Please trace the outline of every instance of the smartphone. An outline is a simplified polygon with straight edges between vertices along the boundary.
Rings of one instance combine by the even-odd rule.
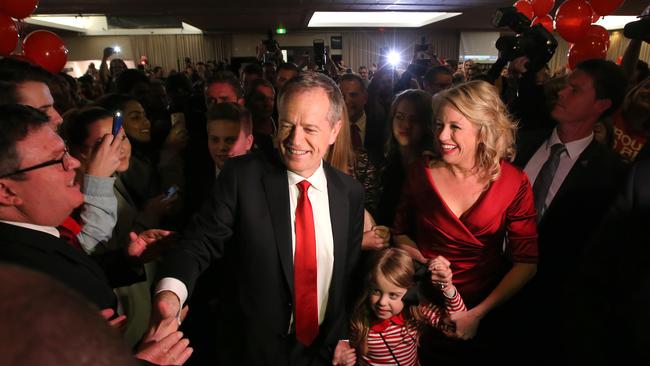
[[[166,190],[165,193],[164,198],[163,196],[162,201],[165,201],[170,199],[175,195],[178,193],[179,187],[175,185],[173,185]]]
[[[117,135],[119,131],[122,126],[123,120],[123,116],[122,112],[120,110],[116,111],[113,118],[112,131],[113,136],[117,136]]]

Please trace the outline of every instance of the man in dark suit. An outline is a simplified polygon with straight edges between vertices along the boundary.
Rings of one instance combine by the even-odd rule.
[[[562,342],[549,335],[561,333],[564,322],[562,308],[555,300],[562,297],[569,277],[575,273],[579,266],[580,255],[611,204],[627,169],[613,151],[593,140],[593,126],[600,117],[605,116],[616,110],[622,101],[626,87],[626,79],[622,71],[614,63],[603,60],[589,60],[579,64],[567,80],[567,85],[559,93],[559,99],[551,113],[558,126],[550,132],[521,135],[516,164],[524,168],[532,183],[538,217],[538,226],[540,255],[537,275],[521,295],[528,303],[525,307],[526,317],[534,318],[537,323],[534,335],[539,337],[535,344],[545,350],[544,354],[552,358],[564,352]]]
[[[363,190],[360,184],[323,162],[323,158],[335,140],[341,127],[344,102],[340,92],[332,80],[322,74],[306,73],[287,82],[279,99],[279,119],[278,148],[281,162],[272,161],[258,154],[229,159],[219,177],[211,198],[186,232],[185,240],[165,258],[161,276],[165,277],[158,283],[149,338],[156,340],[178,327],[177,317],[199,274],[214,261],[225,260],[235,268],[228,279],[233,285],[232,293],[224,299],[226,311],[220,316],[231,321],[222,331],[228,336],[228,344],[220,343],[220,351],[224,364],[241,365],[331,365],[332,351],[339,340],[347,338],[348,318],[347,313],[349,285],[360,254],[363,218]]]
[[[352,142],[355,149],[365,149],[373,163],[377,164],[384,161],[384,147],[386,140],[387,131],[386,122],[383,115],[380,119],[371,110],[367,108],[368,96],[367,90],[365,84],[360,76],[353,74],[343,74],[339,80],[339,85],[345,101],[349,115]]]
[[[77,207],[83,203],[83,196],[75,182],[75,170],[81,163],[69,154],[63,141],[50,126],[48,115],[31,107],[20,105],[1,105],[0,110],[0,261],[22,266],[48,275],[58,280],[71,289],[76,291],[100,309],[117,309],[117,300],[101,267],[77,245],[73,246],[61,237],[55,226],[62,222]],[[163,364],[169,364],[169,357],[180,360],[187,359],[191,353],[185,342],[173,349],[161,343],[147,345],[139,351],[137,358]],[[177,333],[166,340],[172,344],[177,344],[181,337]]]

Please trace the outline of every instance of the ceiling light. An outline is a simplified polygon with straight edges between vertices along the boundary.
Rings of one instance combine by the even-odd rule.
[[[418,28],[422,26],[447,19],[462,14],[460,13],[428,12],[388,12],[384,11],[380,12],[326,12],[316,11],[312,16],[307,27],[403,27]]]
[[[595,24],[602,26],[608,30],[623,29],[626,24],[635,21],[639,19],[635,16],[604,16],[599,19]]]

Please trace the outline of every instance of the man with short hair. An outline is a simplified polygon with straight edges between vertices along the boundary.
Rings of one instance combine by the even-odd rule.
[[[568,282],[580,267],[579,259],[585,246],[601,222],[625,176],[626,167],[612,150],[594,140],[593,127],[599,118],[610,114],[620,106],[626,91],[627,81],[622,70],[614,62],[597,59],[591,59],[578,64],[567,80],[567,84],[559,93],[559,99],[551,114],[558,124],[551,132],[522,134],[515,163],[524,169],[531,181],[537,211],[540,255],[537,274],[522,293],[529,303],[523,310],[538,325],[531,327],[540,338],[530,344],[542,347],[545,356],[553,358],[564,352],[563,347],[571,347],[559,340],[547,338],[561,330],[566,320],[553,299],[562,298],[570,290]]]
[[[343,74],[339,79],[339,87],[344,98],[347,107],[350,123],[351,135],[353,146],[357,150],[362,149],[366,150],[371,160],[376,163],[382,160],[383,154],[383,148],[385,141],[385,125],[380,119],[374,118],[372,114],[366,113],[366,107],[368,100],[368,94],[363,81],[360,76],[352,74]]]
[[[252,133],[252,121],[250,112],[240,105],[233,103],[221,103],[212,107],[207,113],[207,122],[208,148],[210,155],[214,162],[215,170],[215,176],[217,178],[226,161],[232,157],[240,156],[246,154],[251,149],[254,139]]]
[[[278,91],[280,91],[282,87],[286,84],[286,82],[298,75],[300,72],[299,68],[294,63],[289,62],[283,63],[278,66],[275,83],[276,89]]]
[[[213,75],[206,83],[205,95],[206,101],[206,105],[208,109],[213,105],[226,102],[235,103],[242,105],[244,104],[243,93],[242,87],[237,78],[233,73],[226,71],[220,71]]]
[[[241,84],[245,92],[248,93],[250,86],[252,82],[258,79],[263,79],[263,69],[259,64],[255,63],[250,63],[245,65],[242,69],[241,74]]]
[[[40,110],[46,114],[52,127],[56,131],[63,121],[62,117],[54,107],[54,100],[50,91],[49,85],[52,81],[52,75],[45,70],[37,66],[34,66],[26,62],[16,60],[9,58],[4,58],[0,60],[0,82],[2,82],[0,89],[0,104],[19,104],[28,105]]]
[[[223,320],[234,319],[236,324],[217,329],[222,333],[221,365],[331,365],[332,351],[340,339],[347,339],[348,321],[346,310],[349,303],[348,294],[360,252],[363,217],[363,189],[360,184],[323,161],[341,128],[344,102],[339,90],[333,81],[322,74],[306,73],[288,81],[279,99],[280,127],[277,138],[280,162],[254,153],[228,160],[216,183],[212,196],[185,235],[183,242],[166,257],[162,270],[163,279],[158,283],[149,339],[159,339],[178,327],[177,315],[201,272],[214,262],[224,260],[235,264],[238,273],[231,273],[234,291],[224,298]]]
[[[444,66],[434,66],[429,68],[425,74],[423,80],[423,84],[424,90],[428,92],[432,96],[443,90],[447,89],[451,87],[453,83],[453,74],[448,67]]]

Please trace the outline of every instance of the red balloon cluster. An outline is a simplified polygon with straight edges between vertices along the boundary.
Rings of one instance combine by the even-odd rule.
[[[532,20],[531,26],[538,24],[542,24],[549,32],[553,32],[553,18],[548,14],[555,4],[555,0],[519,0],[512,5],[518,9],[516,10]]]
[[[68,51],[63,42],[57,35],[51,32],[40,30],[32,32],[23,40],[22,44],[23,54],[12,54],[18,43],[19,36],[17,28],[13,18],[18,19],[22,19],[31,15],[38,6],[39,0],[0,0],[0,56],[10,56],[18,59],[22,59],[38,65],[53,73],[57,73],[61,71],[67,61],[67,57]]]
[[[51,32],[43,30],[39,30],[31,33],[27,36],[23,42],[23,51],[27,59],[36,64],[53,73],[57,73],[61,71],[66,64],[68,51],[63,42],[57,35]]]
[[[609,49],[609,34],[606,29],[598,25],[592,24],[598,20],[601,16],[605,16],[610,14],[623,3],[624,0],[566,0],[558,9],[556,13],[556,30],[565,40],[574,43],[569,49],[568,58],[569,67],[572,69],[580,62],[584,60],[596,58],[602,59],[606,58],[608,47]]]

